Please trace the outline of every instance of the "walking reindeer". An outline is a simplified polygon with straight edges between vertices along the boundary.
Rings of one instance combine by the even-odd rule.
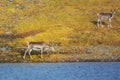
[[[111,11],[110,13],[99,13],[97,14],[98,18],[97,24],[99,28],[99,26],[102,26],[103,28],[102,21],[103,20],[107,20],[108,22],[108,28],[113,26],[111,25],[112,19],[115,13],[115,11]]]
[[[33,59],[31,55],[31,53],[33,50],[36,51],[40,51],[41,55],[41,59],[42,58],[44,57],[42,55],[45,50],[47,53],[48,54],[50,53],[47,51],[55,51],[55,49],[53,45],[54,44],[48,45],[47,43],[43,42],[28,42],[28,47],[24,54],[23,58],[24,60],[27,53],[27,51],[31,59]]]

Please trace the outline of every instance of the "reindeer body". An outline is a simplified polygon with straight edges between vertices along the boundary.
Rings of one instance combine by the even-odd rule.
[[[42,42],[28,42],[28,47],[24,54],[23,58],[24,60],[27,53],[27,51],[29,55],[32,60],[31,52],[34,50],[35,51],[40,51],[41,53],[41,59],[43,56],[42,55],[44,51],[47,51],[48,54],[48,51],[52,50],[50,51],[55,51],[54,47],[47,44],[48,43]]]
[[[103,26],[102,24],[102,20],[107,20],[108,22],[108,27],[112,27],[111,23],[112,21],[113,15],[114,17],[115,12],[112,12],[108,13],[99,13],[97,14],[98,18],[97,24],[99,28],[100,25]]]

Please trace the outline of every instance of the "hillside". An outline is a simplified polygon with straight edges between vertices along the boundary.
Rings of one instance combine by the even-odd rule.
[[[0,3],[0,16],[1,14],[0,23],[0,42],[1,40],[0,46],[3,47],[7,45],[16,48],[21,47],[25,47],[27,46],[27,42],[32,41],[43,41],[49,44],[51,40],[54,40],[55,45],[57,45],[61,47],[72,46],[99,46],[97,45],[106,46],[111,46],[120,47],[120,1],[118,0],[1,0]],[[97,18],[97,13],[102,12],[111,12],[109,11],[113,10],[116,12],[112,21],[112,28],[107,28],[107,21],[104,21],[104,27],[102,27],[98,28],[96,24]],[[119,53],[120,51],[118,50],[116,51],[112,51]],[[9,54],[16,54],[16,52],[13,52]],[[120,57],[120,55],[116,53],[116,56]],[[18,52],[17,52],[17,54],[22,54]]]

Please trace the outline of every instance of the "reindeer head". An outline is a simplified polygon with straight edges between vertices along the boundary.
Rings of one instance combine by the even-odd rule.
[[[110,14],[111,13],[113,15],[117,12],[115,10],[111,10]]]
[[[49,47],[50,51],[56,52],[55,51],[55,47],[54,40],[50,40],[50,49]]]

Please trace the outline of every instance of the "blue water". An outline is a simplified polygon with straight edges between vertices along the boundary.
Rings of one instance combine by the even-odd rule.
[[[52,63],[46,64],[48,63],[40,64],[30,64],[14,63],[8,63],[2,64],[1,62],[0,67],[0,80],[120,80],[120,62],[114,62],[102,63],[104,62],[96,63],[98,62],[94,63],[93,62],[89,63]]]

